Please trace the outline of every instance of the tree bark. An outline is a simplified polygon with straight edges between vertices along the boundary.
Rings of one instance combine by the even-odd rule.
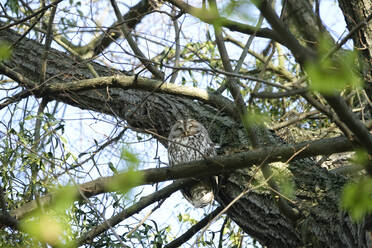
[[[372,97],[372,24],[370,20],[366,25],[362,26],[360,29],[353,33],[352,37],[355,49],[360,52],[359,61],[360,74],[362,77],[365,83],[364,87],[368,96],[371,101]],[[346,24],[349,31],[353,30],[354,27],[361,23],[366,21],[369,16],[372,15],[372,2],[368,0],[354,0],[350,1],[346,0],[339,0],[339,5],[341,9],[344,14]],[[372,106],[366,109],[370,111],[370,116],[372,116]]]

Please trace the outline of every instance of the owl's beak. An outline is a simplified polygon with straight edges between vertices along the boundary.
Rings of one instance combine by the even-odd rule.
[[[184,133],[184,137],[190,136],[188,135],[190,134],[186,131],[184,131],[183,135]]]

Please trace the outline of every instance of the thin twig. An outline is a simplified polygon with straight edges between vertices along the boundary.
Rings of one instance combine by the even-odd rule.
[[[101,224],[96,226],[89,231],[84,233],[80,235],[80,238],[75,243],[79,245],[83,245],[86,241],[90,240],[108,229],[108,228],[116,225],[125,219],[137,213],[146,207],[159,200],[164,199],[168,197],[173,193],[178,190],[184,187],[196,183],[191,179],[189,180],[180,180],[175,182],[170,185],[165,187],[162,189],[147,196],[143,197],[136,203],[120,212]]]
[[[281,122],[276,124],[269,128],[273,130],[278,130],[282,128],[286,127],[290,125],[298,122],[310,116],[312,116],[320,113],[320,111],[318,110],[313,110],[308,112],[302,113],[295,117],[286,121]]]
[[[13,26],[17,25],[26,21],[32,18],[41,13],[46,11],[48,9],[54,6],[55,6],[63,0],[56,0],[56,1],[44,7],[30,15],[22,19],[1,27],[0,26],[0,31],[3,30],[7,29]]]
[[[94,159],[95,155],[96,155],[101,151],[103,150],[108,146],[119,141],[124,134],[128,129],[126,126],[116,137],[111,138],[104,143],[95,150],[91,152],[90,151],[91,156],[80,162],[69,167],[69,170],[72,170],[82,166],[82,165],[86,163],[90,160]],[[66,170],[62,172],[55,175],[54,176],[54,177],[58,177],[66,173],[67,172]],[[84,154],[85,153],[81,153],[79,157],[83,156]]]
[[[42,12],[37,18],[29,27],[16,41],[11,44],[11,48],[12,48],[16,47],[19,42],[26,37],[28,33],[32,30],[33,30],[33,29],[39,21],[44,15],[45,12]]]
[[[266,179],[260,184],[253,187],[250,187],[253,179],[254,177],[265,163],[266,163],[266,159],[269,157],[266,157],[260,165],[255,168],[255,169],[252,176],[246,184],[245,187],[245,189],[237,196],[225,207],[210,221],[209,220],[208,226],[207,224],[199,235],[199,237],[201,237],[205,231],[209,228],[209,226],[213,223],[223,214],[236,202],[249,192],[253,190],[261,187],[266,184],[266,182],[274,175],[272,175],[267,179]]]
[[[372,19],[372,14],[370,14],[366,19],[356,25],[340,42],[329,51],[325,54],[324,58],[328,58],[330,57],[342,47],[358,30],[367,25],[370,20]]]
[[[231,30],[232,31],[236,31],[247,34],[253,34],[255,31],[257,36],[275,40],[282,43],[282,39],[280,34],[272,30],[267,28],[263,28],[256,30],[254,26],[251,26],[243,23],[237,22],[214,14],[216,13],[207,9],[199,8],[194,7],[185,2],[181,0],[166,0],[176,6],[183,11],[201,20],[206,23],[213,24],[218,23],[218,24]]]
[[[181,53],[180,44],[180,34],[181,30],[179,27],[178,23],[178,19],[174,18],[172,18],[174,28],[175,36],[175,56],[174,67],[179,67],[179,62]],[[177,69],[174,69],[172,73],[172,74],[171,78],[169,82],[172,83],[174,83],[177,77],[178,71]],[[172,12],[174,14],[175,14],[175,10],[173,7]]]
[[[258,77],[262,79],[267,68],[267,66],[275,52],[274,45],[272,45],[273,47],[271,52],[267,58],[264,63],[261,71],[260,72]],[[253,95],[257,93],[261,85],[261,83],[260,82],[256,82],[255,86],[248,101],[248,106],[252,106],[251,105],[253,102]]]
[[[261,93],[252,92],[251,95],[254,98],[273,99],[293,96],[307,92],[309,90],[306,88],[298,88],[287,91],[274,93],[268,92],[259,92]]]
[[[256,28],[254,32],[248,39],[239,58],[236,66],[233,72],[238,74],[248,53],[249,52],[249,48],[251,45],[255,36],[256,36],[257,30],[262,27],[261,26],[263,21],[263,17],[261,14],[257,23]],[[216,90],[217,95],[218,94],[222,94],[222,92],[226,89],[227,85],[225,84],[224,84]]]
[[[120,24],[120,29],[123,33],[123,34],[134,53],[136,54],[138,58],[142,63],[157,79],[162,80],[163,80],[164,76],[164,73],[160,71],[151,64],[153,63],[149,63],[147,58],[146,57],[139,48],[137,44],[134,40],[123,18],[115,0],[110,0],[112,6],[114,10],[116,16]]]
[[[47,26],[47,31],[45,40],[45,44],[44,51],[42,55],[40,73],[40,84],[44,82],[46,79],[46,74],[48,58],[48,54],[50,49],[51,43],[53,39],[52,28],[53,30],[53,22],[55,17],[57,6],[58,5],[56,5],[52,7],[52,8]]]
[[[0,104],[0,110],[7,106],[11,104],[19,101],[32,95],[31,91],[29,90],[22,90],[22,91],[10,97],[4,102]]]
[[[134,232],[146,221],[155,210],[159,209],[162,204],[165,201],[163,200],[158,203],[160,204],[158,204],[148,212],[136,226],[127,234],[126,233],[126,237],[130,238],[133,233]]]
[[[191,227],[184,233],[180,236],[171,242],[164,246],[164,248],[174,248],[179,247],[186,242],[194,235],[197,233],[211,221],[216,215],[220,213],[220,212],[223,208],[219,206],[212,212],[205,217],[196,224]]]
[[[348,106],[343,98],[338,94],[336,95],[323,95],[323,96],[336,113],[339,118],[352,132],[369,153],[372,154],[372,135],[364,124],[357,117],[351,110]]]
[[[218,248],[223,248],[223,242],[224,230],[226,225],[230,218],[227,216],[226,216],[224,221],[223,224],[222,224],[219,232],[220,232],[219,240],[218,244]]]

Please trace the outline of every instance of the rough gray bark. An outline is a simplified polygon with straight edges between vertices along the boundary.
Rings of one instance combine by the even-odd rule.
[[[312,10],[312,4],[308,1],[302,1],[288,0],[285,5],[282,18],[284,22],[288,23],[288,26],[293,34],[298,38],[300,38],[300,41],[307,46],[314,47],[320,35],[326,30],[316,15]],[[323,34],[330,36],[327,32]]]
[[[368,96],[372,99],[372,50],[372,23],[370,22],[352,35],[354,45],[360,53],[360,71],[363,78],[365,82],[365,86],[364,86]],[[372,2],[368,0],[355,0],[351,1],[345,0],[339,0],[339,5],[343,12],[348,29],[351,30],[358,24],[364,22],[372,13]],[[372,115],[372,109],[370,106],[369,110]]]

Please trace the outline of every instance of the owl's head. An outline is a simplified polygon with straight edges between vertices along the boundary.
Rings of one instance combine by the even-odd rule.
[[[181,137],[185,137],[195,135],[195,134],[200,132],[203,128],[202,124],[197,121],[193,119],[188,119],[184,120],[178,120],[173,126],[171,130],[169,135],[169,139],[177,138]]]

